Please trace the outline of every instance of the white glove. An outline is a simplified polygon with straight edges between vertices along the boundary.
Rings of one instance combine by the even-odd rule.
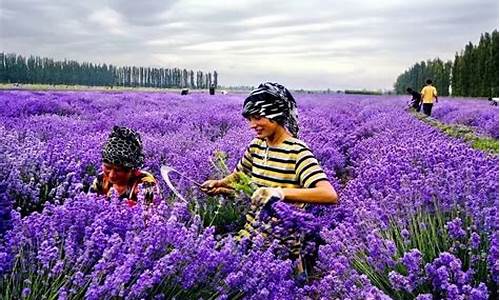
[[[274,198],[274,200],[279,201],[285,200],[284,199],[284,194],[281,188],[259,188],[251,195],[252,205],[259,206],[264,206],[270,199]]]

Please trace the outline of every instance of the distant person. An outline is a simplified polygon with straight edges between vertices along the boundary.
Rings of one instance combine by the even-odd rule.
[[[420,112],[422,103],[421,96],[421,94],[411,88],[408,87],[407,90],[408,93],[412,95],[412,99],[410,101],[410,105],[418,112]]]
[[[431,113],[434,102],[434,98],[436,103],[438,103],[437,89],[432,85],[432,80],[428,79],[426,81],[426,85],[421,91],[423,106],[423,111],[425,115],[430,116],[431,116]]]
[[[139,134],[133,130],[126,127],[122,127],[114,126],[112,131],[102,151],[102,171],[94,181],[90,188],[90,192],[92,192],[110,197],[114,194],[131,206],[135,205],[138,200],[138,195],[142,195],[146,203],[152,203],[156,192],[159,196],[159,192],[156,181],[152,174],[141,170],[144,160],[142,142]]]
[[[497,106],[498,106],[499,102],[499,98],[498,97],[494,98],[490,98],[492,97],[488,98],[488,101],[490,101],[490,105]]]

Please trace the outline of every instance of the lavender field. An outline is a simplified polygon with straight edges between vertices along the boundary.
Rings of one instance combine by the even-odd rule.
[[[472,127],[477,134],[499,139],[498,116],[499,115],[497,106],[492,106],[491,103],[485,100],[479,100],[462,98],[450,100],[445,98],[436,105],[432,115],[442,122],[452,124],[459,124]]]
[[[120,125],[135,129],[141,134],[146,154],[145,169],[160,179],[160,165],[167,164],[200,182],[221,176],[221,170],[212,162],[223,159],[231,170],[254,136],[240,113],[245,94],[211,96],[197,92],[186,96],[169,93],[123,92],[56,92],[0,91],[0,299],[391,299],[490,299],[498,297],[499,179],[498,156],[479,151],[459,139],[451,138],[406,112],[407,97],[318,94],[296,94],[301,127],[300,136],[313,150],[339,195],[339,204],[332,206],[310,206],[305,214],[283,203],[277,203],[272,207],[283,220],[280,230],[298,230],[303,240],[302,253],[307,265],[307,275],[296,275],[294,262],[284,258],[277,243],[269,247],[259,239],[246,243],[233,240],[248,202],[244,195],[236,199],[210,198],[185,182],[179,182],[179,189],[191,202],[178,201],[165,184],[160,182],[161,196],[156,205],[125,206],[116,199],[108,200],[86,192],[100,168],[100,150],[113,126]],[[443,122],[470,125],[480,134],[498,139],[498,108],[476,100],[455,100],[442,98],[434,110],[434,116]]]

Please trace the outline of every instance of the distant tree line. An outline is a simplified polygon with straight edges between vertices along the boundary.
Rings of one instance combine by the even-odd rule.
[[[498,97],[499,93],[499,33],[495,29],[491,34],[487,33],[481,34],[480,40],[478,45],[473,45],[470,41],[465,47],[460,54],[456,53],[453,65],[452,78],[452,94],[458,96],[485,97]]]
[[[498,44],[499,40],[498,31],[494,30],[491,34],[487,33],[482,34],[478,45],[473,45],[470,41],[460,53],[456,53],[454,61],[450,61],[444,62],[437,58],[431,61],[417,63],[398,77],[394,85],[396,93],[401,94],[406,93],[406,88],[410,87],[418,90],[425,85],[425,79],[432,79],[438,90],[439,94],[445,96],[449,95],[449,87],[451,86],[452,96],[481,97],[498,97],[499,77],[499,68],[498,63],[499,59]]]
[[[382,91],[376,91],[363,89],[361,90],[345,90],[344,93],[347,94],[354,94],[371,95],[381,95],[383,94]]]
[[[119,67],[106,64],[97,64],[85,62],[81,63],[71,60],[58,61],[50,58],[35,56],[26,57],[10,53],[0,52],[0,83],[46,84],[55,84],[101,86],[144,87],[167,88],[196,88],[201,89],[213,86],[218,86],[218,75],[216,71],[210,73],[177,68],[159,68],[128,66]]]
[[[433,60],[423,61],[412,66],[410,69],[399,75],[394,86],[396,93],[401,94],[407,93],[406,90],[409,87],[418,91],[424,86],[427,79],[432,79],[434,85],[437,89],[440,96],[448,96],[449,94],[450,78],[452,65],[452,61],[443,62],[441,59],[437,58]]]

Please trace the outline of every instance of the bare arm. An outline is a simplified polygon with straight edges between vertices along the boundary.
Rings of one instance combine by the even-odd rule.
[[[328,181],[324,180],[318,182],[315,187],[311,188],[283,188],[282,191],[284,195],[285,201],[290,202],[306,203],[323,204],[336,204],[338,201],[338,196],[332,185]]]

